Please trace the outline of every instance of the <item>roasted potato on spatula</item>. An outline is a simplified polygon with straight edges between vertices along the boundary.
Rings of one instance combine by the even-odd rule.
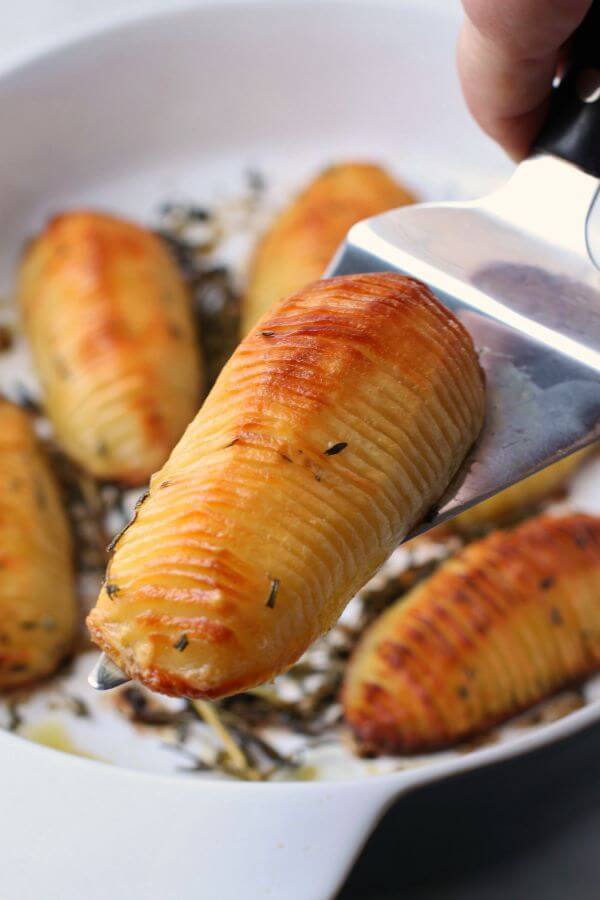
[[[484,412],[484,380],[469,334],[424,285],[393,273],[336,278],[315,283],[271,310],[237,348],[197,416],[161,471],[152,478],[149,494],[137,511],[137,518],[117,541],[98,603],[87,620],[94,640],[130,676],[163,693],[214,698],[248,689],[287,669],[338,617],[346,604],[444,491],[480,431]]]
[[[465,549],[388,610],[366,632],[351,661],[343,691],[344,716],[364,749],[376,753],[412,753],[443,748],[487,729],[600,668],[600,518],[579,514],[562,517],[540,516],[511,531],[499,531]]]
[[[52,673],[72,647],[76,633],[77,617],[70,532],[58,488],[27,414],[16,406],[0,398],[0,690],[20,687]]]

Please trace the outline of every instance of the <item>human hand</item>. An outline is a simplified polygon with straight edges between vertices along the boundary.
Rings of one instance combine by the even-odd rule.
[[[458,66],[464,94],[470,110],[480,126],[516,160],[525,157],[545,118],[553,80],[565,51],[565,45],[585,16],[591,5],[591,0],[480,0],[462,0],[466,15],[458,44]]]

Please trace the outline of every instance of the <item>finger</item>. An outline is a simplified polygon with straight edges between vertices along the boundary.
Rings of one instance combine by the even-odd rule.
[[[471,113],[486,133],[501,144],[513,158],[519,159],[525,156],[543,121],[558,60],[558,49],[539,58],[515,60],[485,38],[467,19],[459,37],[458,63],[460,76],[466,101]]]
[[[463,6],[467,17],[481,36],[504,52],[516,59],[539,58],[556,51],[570,36],[582,21],[591,5],[591,0],[500,0],[463,0]]]
[[[488,0],[463,0],[467,16],[460,36],[458,50],[458,66],[466,101],[472,113],[483,129],[517,159],[526,155],[544,120],[554,77],[563,45],[583,19],[590,5],[590,0],[503,0],[502,4]]]

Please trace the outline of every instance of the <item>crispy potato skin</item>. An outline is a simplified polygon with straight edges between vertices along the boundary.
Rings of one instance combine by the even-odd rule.
[[[214,698],[247,689],[287,669],[336,619],[349,599],[442,493],[481,429],[484,406],[483,378],[470,337],[454,317],[421,284],[396,274],[354,276],[317,282],[273,309],[239,346],[166,465],[152,478],[149,496],[139,508],[136,520],[118,541],[99,600],[88,620],[93,639],[132,677],[163,693]],[[185,634],[185,648],[176,649]]]
[[[70,534],[57,485],[25,411],[0,399],[0,691],[19,687],[52,673],[71,648],[75,637],[77,618]]]
[[[133,485],[144,483],[163,463],[199,407],[201,383],[201,368],[189,298],[176,266],[160,239],[144,228],[106,215],[84,211],[67,213],[52,219],[41,235],[28,246],[19,271],[18,296],[36,367],[42,384],[45,405],[60,444],[73,459],[94,476]]]
[[[447,525],[465,534],[471,534],[483,531],[491,526],[508,524],[530,511],[547,498],[558,492],[591,454],[597,452],[597,445],[592,445],[566,457],[468,510],[450,521]]]
[[[376,165],[363,163],[347,163],[328,168],[317,177],[279,216],[261,240],[251,261],[249,283],[242,311],[242,331],[244,335],[278,301],[298,291],[314,280],[320,278],[352,225],[361,220],[413,202],[415,198],[383,169]]]
[[[374,753],[411,753],[440,749],[472,736],[512,716],[600,667],[600,518],[581,515],[562,517],[540,516],[514,530],[497,532],[471,545],[388,610],[366,632],[353,657],[346,676],[343,694],[344,716],[362,745]]]

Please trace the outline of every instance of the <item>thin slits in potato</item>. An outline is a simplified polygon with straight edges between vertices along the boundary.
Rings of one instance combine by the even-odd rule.
[[[161,240],[143,228],[109,216],[83,211],[56,216],[26,250],[19,273],[18,295],[43,391],[44,403],[60,444],[75,461],[96,477],[132,484],[144,483],[166,458],[197,410],[200,401],[201,367],[189,297],[175,264]]]
[[[261,240],[251,262],[249,283],[242,311],[242,333],[246,334],[273,304],[298,291],[314,280],[320,278],[351,227],[359,221],[414,202],[414,196],[379,166],[365,163],[346,163],[330,167],[313,180],[307,188],[281,213]]]
[[[70,533],[56,483],[26,413],[20,408],[0,399],[0,690],[22,686],[51,673],[71,649],[75,635],[77,620]]]
[[[441,566],[436,573],[384,613],[366,633],[351,660],[343,692],[344,716],[365,749],[378,753],[417,752],[442,748],[478,733],[528,707],[600,667],[600,519],[581,514],[562,517],[540,516],[511,531],[497,532],[474,544]]]
[[[134,522],[118,541],[99,600],[88,621],[93,638],[130,676],[163,693],[215,698],[249,688],[285,670],[335,621],[346,604],[445,489],[481,428],[484,405],[483,377],[468,333],[422,284],[395,274],[353,276],[315,283],[275,308],[238,347],[196,418],[151,486]]]
[[[510,524],[521,518],[548,498],[560,491],[591,454],[597,452],[597,445],[592,445],[568,456],[473,507],[448,522],[448,526],[466,534],[481,532],[494,525]]]

